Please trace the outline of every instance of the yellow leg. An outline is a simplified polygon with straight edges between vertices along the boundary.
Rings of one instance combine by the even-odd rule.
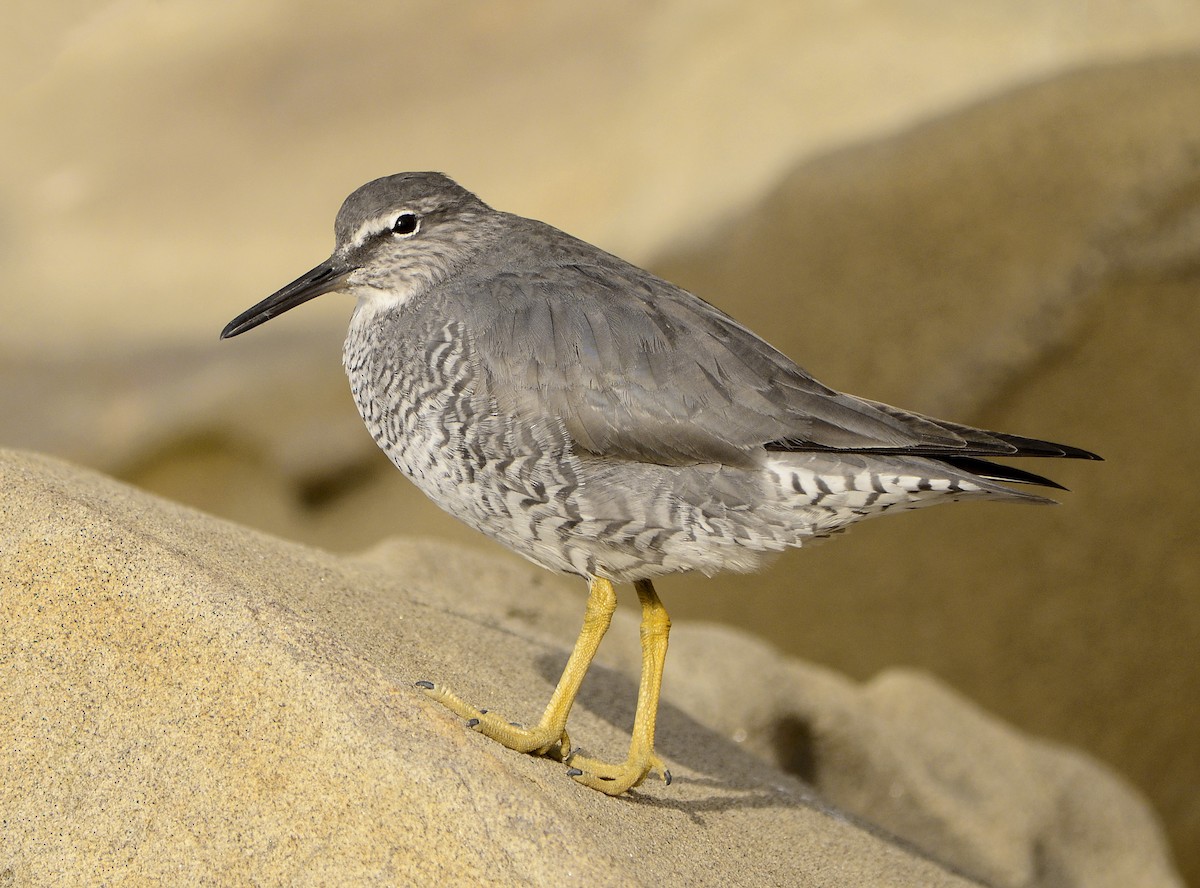
[[[417,682],[427,695],[467,720],[472,728],[516,751],[545,756],[555,750],[560,761],[570,754],[570,741],[566,731],[566,722],[584,677],[609,626],[616,606],[616,595],[611,582],[605,579],[592,579],[589,584],[589,594],[582,629],[556,688],[538,724],[531,729],[516,727],[495,713],[480,710],[466,703],[450,691],[426,681]],[[651,735],[653,731],[653,718],[651,718]]]
[[[669,785],[671,778],[662,761],[654,752],[655,725],[671,620],[649,580],[640,580],[634,584],[642,607],[641,629],[642,663],[640,684],[631,742],[626,760],[620,763],[609,763],[573,755],[569,757],[570,775],[580,783],[611,795],[616,795],[639,785],[652,770],[657,771]]]

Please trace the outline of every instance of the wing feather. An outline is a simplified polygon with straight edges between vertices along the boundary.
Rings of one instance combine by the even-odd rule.
[[[1086,451],[949,423],[837,392],[821,384],[776,349],[719,310],[691,294],[613,256],[537,222],[521,219],[523,250],[497,253],[493,261],[479,261],[443,289],[446,299],[463,301],[461,317],[471,319],[472,349],[500,411],[512,411],[526,420],[558,422],[579,448],[594,454],[669,465],[702,463],[751,464],[765,449],[870,452],[938,457],[1030,455],[1095,457]],[[486,287],[493,298],[471,298]]]

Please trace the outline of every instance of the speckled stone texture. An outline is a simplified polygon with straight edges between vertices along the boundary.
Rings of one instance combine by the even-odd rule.
[[[659,747],[677,779],[614,800],[573,784],[560,763],[516,754],[474,734],[412,688],[412,679],[434,676],[513,715],[538,709],[565,655],[582,596],[560,578],[432,543],[393,542],[359,558],[339,557],[276,539],[153,497],[93,473],[40,457],[0,451],[0,622],[0,758],[1,876],[18,885],[171,882],[222,884],[573,884],[820,885],[1177,886],[1154,818],[1133,791],[1093,761],[1021,736],[924,676],[889,673],[864,686],[779,655],[735,631],[685,623],[675,628]],[[623,612],[572,720],[573,738],[598,751],[621,744],[636,681],[636,628]]]

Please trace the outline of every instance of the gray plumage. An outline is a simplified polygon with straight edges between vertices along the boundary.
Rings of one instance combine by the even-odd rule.
[[[410,479],[442,508],[545,568],[626,582],[676,571],[753,570],[770,554],[833,533],[869,516],[972,497],[1041,503],[1049,500],[1003,486],[1000,481],[1058,486],[1042,477],[986,461],[993,456],[1098,457],[1076,448],[941,421],[833,391],[721,311],[666,281],[543,223],[496,211],[440,173],[405,173],[369,182],[347,198],[336,219],[337,249],[329,260],[230,323],[222,336],[234,336],[320,293],[343,289],[357,298],[343,356],[355,400],[375,441]]]

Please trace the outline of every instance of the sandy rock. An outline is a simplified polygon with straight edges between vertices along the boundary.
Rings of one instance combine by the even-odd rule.
[[[5,773],[0,800],[7,835],[0,870],[17,883],[155,880],[311,884],[380,882],[617,884],[660,881],[691,884],[963,885],[982,877],[997,885],[1128,885],[1122,875],[1135,866],[1142,885],[1177,885],[1143,803],[1100,768],[1079,757],[1048,753],[921,678],[885,678],[865,688],[784,659],[728,630],[675,631],[681,650],[661,730],[662,750],[678,780],[614,800],[572,784],[560,764],[511,753],[465,729],[410,687],[413,677],[435,676],[522,718],[539,706],[566,654],[558,630],[579,607],[562,579],[431,544],[395,544],[360,558],[341,558],[263,536],[44,457],[1,454],[0,565],[3,634],[0,638],[0,755]],[[883,828],[839,812],[801,781],[744,750],[722,731],[765,705],[811,725],[810,778],[885,813]],[[573,733],[602,755],[619,746],[634,679],[625,670],[596,668],[572,721]],[[703,655],[732,674],[771,677],[732,706],[702,704]],[[971,790],[996,790],[995,754],[1010,778],[1002,805]],[[1107,813],[1078,820],[1068,816],[1100,792]],[[779,731],[774,715],[754,731],[753,745]],[[635,636],[629,616],[620,613],[613,637]],[[627,641],[607,656],[620,664]],[[1090,860],[1075,857],[1087,842]]]
[[[671,697],[676,706],[727,736],[744,737],[747,747],[811,783],[822,797],[991,885],[1134,885],[1168,876],[1160,862],[1170,858],[1159,827],[1144,804],[1127,804],[1136,791],[1083,754],[1024,736],[923,673],[892,669],[861,685],[832,672],[779,655],[766,645],[723,628],[696,627],[672,652],[688,679]],[[755,676],[763,687],[747,695],[744,681],[733,681],[719,660],[736,663],[737,675]],[[1097,850],[1108,847],[1123,849],[1116,857]]]

